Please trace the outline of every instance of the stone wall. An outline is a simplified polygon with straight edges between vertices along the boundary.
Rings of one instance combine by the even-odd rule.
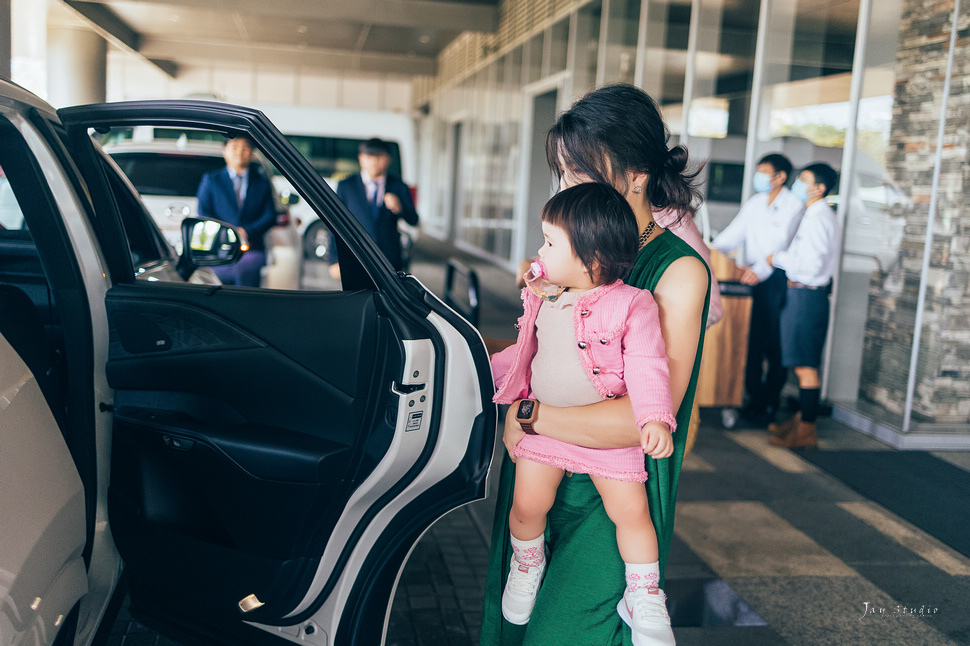
[[[871,280],[859,396],[894,413],[903,413],[916,318],[918,293],[931,194],[944,81],[948,52],[953,1],[905,0],[896,59],[896,85],[887,169],[913,203],[893,207],[893,216],[906,218],[906,226],[898,262],[884,272],[874,272]],[[970,185],[970,167],[967,162],[970,145],[970,3],[962,2],[956,53],[947,112],[942,166],[917,370],[912,420],[964,425],[970,416],[970,211],[966,205],[966,192]]]

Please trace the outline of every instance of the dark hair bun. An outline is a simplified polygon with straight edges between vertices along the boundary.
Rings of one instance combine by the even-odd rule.
[[[665,163],[665,170],[672,173],[681,174],[686,170],[689,158],[687,148],[681,144],[670,149]]]

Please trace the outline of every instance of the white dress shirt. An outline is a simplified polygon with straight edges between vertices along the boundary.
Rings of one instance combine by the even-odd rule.
[[[812,287],[825,286],[832,278],[837,266],[841,239],[841,229],[836,214],[823,198],[814,203],[806,210],[793,240],[787,250],[780,251],[774,255],[773,264],[785,270],[788,280]]]
[[[771,275],[773,267],[767,263],[766,258],[788,247],[794,236],[805,208],[803,203],[791,193],[789,189],[783,187],[772,203],[768,205],[768,193],[758,193],[747,200],[733,220],[712,242],[712,246],[723,253],[731,252],[743,246],[744,250],[742,265],[747,266],[763,281]]]

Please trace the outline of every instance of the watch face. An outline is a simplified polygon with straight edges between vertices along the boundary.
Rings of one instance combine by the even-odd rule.
[[[535,404],[534,400],[522,400],[518,408],[517,415],[517,419],[529,419],[532,415]]]

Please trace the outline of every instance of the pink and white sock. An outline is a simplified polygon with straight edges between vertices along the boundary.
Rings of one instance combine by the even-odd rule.
[[[659,562],[645,564],[633,564],[625,563],[625,567],[626,591],[631,593],[638,589],[645,588],[659,588]]]
[[[511,536],[511,543],[516,561],[521,565],[528,567],[540,566],[544,561],[545,557],[544,550],[544,535],[528,541],[523,541]]]

